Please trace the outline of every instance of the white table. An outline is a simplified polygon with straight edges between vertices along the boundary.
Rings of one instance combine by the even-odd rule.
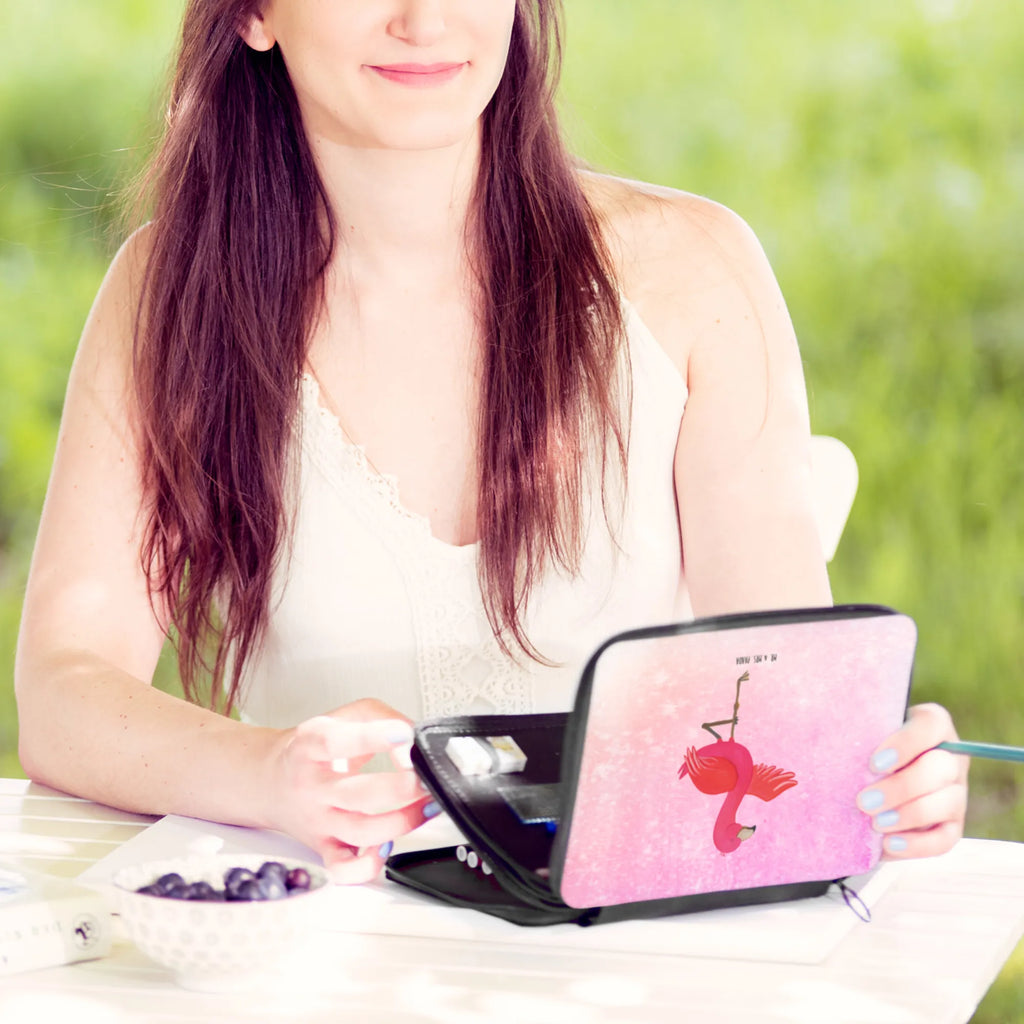
[[[277,995],[208,995],[179,990],[170,975],[123,940],[102,960],[21,974],[0,980],[0,1019],[4,1022],[59,1020],[109,1024],[125,1021],[183,1022],[192,1021],[408,1022],[558,1024],[578,1022],[734,1022],[916,1024],[964,1024],[1024,932],[1024,845],[966,839],[946,858],[895,865],[895,878],[875,906],[872,924],[857,924],[823,963],[811,965],[555,948],[545,942],[545,930],[532,931],[530,941],[515,944],[389,935],[331,935],[318,951],[318,983],[313,990],[283,991]],[[119,811],[18,780],[0,780],[0,857],[66,877],[76,876],[156,820]]]

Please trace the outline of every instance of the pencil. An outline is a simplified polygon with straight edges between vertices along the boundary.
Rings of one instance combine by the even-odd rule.
[[[959,754],[963,754],[974,757],[998,760],[1024,762],[1024,748],[966,741],[954,742],[950,741],[938,744],[936,749],[940,749]]]

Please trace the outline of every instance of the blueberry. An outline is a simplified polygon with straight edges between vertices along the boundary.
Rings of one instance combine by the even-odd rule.
[[[239,896],[240,887],[247,882],[251,882],[255,884],[258,881],[256,875],[250,870],[246,868],[235,867],[227,870],[224,877],[226,895],[228,899],[236,899],[247,898]]]
[[[139,888],[135,892],[145,895],[162,896],[164,895],[163,890],[157,884],[153,883]]]
[[[311,879],[307,870],[299,866],[288,871],[286,878],[286,885],[289,892],[296,891],[308,891],[311,885]]]
[[[241,880],[233,889],[229,889],[227,895],[227,900],[240,901],[261,901],[266,899],[261,890],[259,880],[255,876]]]
[[[162,895],[166,898],[175,899],[189,899],[189,894],[190,886],[184,883],[177,885],[173,885],[168,888],[164,888]]]
[[[246,880],[251,880],[256,878],[256,874],[247,868],[239,867],[234,867],[229,869],[225,872],[224,879],[226,888],[230,889],[234,889],[242,882]]]
[[[261,866],[257,872],[257,877],[262,879],[271,876],[278,878],[283,886],[285,886],[288,872],[287,867],[282,863],[275,861],[267,861]]]
[[[274,872],[263,876],[258,879],[257,885],[264,899],[271,900],[282,899],[288,897],[288,892],[285,882]]]
[[[160,889],[163,894],[167,895],[172,888],[181,887],[185,884],[182,876],[176,872],[165,874],[156,880],[153,884]]]
[[[187,886],[185,898],[189,900],[204,901],[212,901],[216,899],[217,894],[213,887],[208,883],[204,881],[198,881]]]

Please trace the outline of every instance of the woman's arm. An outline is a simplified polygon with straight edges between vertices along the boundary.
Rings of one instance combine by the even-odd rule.
[[[832,604],[811,498],[808,409],[797,342],[780,291],[757,239],[738,217],[716,204],[680,194],[662,193],[653,204],[647,195],[643,216],[634,216],[626,252],[633,252],[632,285],[643,315],[683,374],[690,391],[676,452],[675,471],[686,580],[696,615]],[[933,704],[911,708],[906,725],[881,743],[870,764],[879,780],[857,798],[884,837],[887,857],[928,856],[946,851],[962,836],[967,798],[968,759],[931,748],[957,735],[947,712]]]
[[[689,393],[679,435],[674,466],[686,581],[696,615],[831,604],[831,593],[813,511],[808,408],[799,351],[785,304],[759,243],[742,220],[722,206],[692,195],[645,188],[634,191],[626,214],[616,217],[625,289],[685,380]]]
[[[738,217],[721,207],[706,203],[688,212],[705,239],[706,262],[686,301],[692,317],[684,347],[689,395],[678,442],[675,473],[687,584],[695,614],[830,605],[831,593],[813,509],[808,408],[800,354],[785,304],[756,237]]]
[[[145,234],[130,239],[115,260],[93,307],[72,369],[52,473],[40,525],[24,605],[15,670],[19,723],[19,757],[28,776],[51,786],[134,811],[183,814],[236,824],[277,828],[291,833],[339,863],[353,860],[352,849],[378,845],[422,822],[425,796],[410,770],[384,774],[370,786],[331,768],[335,759],[359,757],[412,739],[407,725],[392,710],[373,702],[362,702],[304,730],[271,730],[245,725],[158,691],[150,685],[166,633],[159,612],[151,607],[140,560],[140,468],[129,383],[133,316],[145,253]],[[356,881],[373,866],[364,861],[348,869]],[[382,719],[390,724],[365,730],[359,722]]]
[[[145,236],[135,236],[116,257],[88,319],[70,377],[51,477],[43,510],[24,605],[15,670],[19,715],[19,751],[24,769],[40,781],[137,810],[181,805],[182,774],[164,771],[163,759],[156,759],[151,724],[156,715],[185,737],[201,729],[222,727],[215,717],[150,690],[149,685],[165,637],[161,622],[150,605],[139,556],[140,494],[138,457],[130,420],[129,377],[133,295],[145,249]]]

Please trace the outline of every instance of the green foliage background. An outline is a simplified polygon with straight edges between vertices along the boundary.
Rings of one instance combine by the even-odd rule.
[[[706,194],[736,209],[759,233],[778,275],[802,341],[815,432],[839,435],[855,450],[862,474],[858,500],[831,572],[836,600],[885,602],[912,614],[921,630],[914,699],[940,701],[952,709],[963,735],[996,742],[1024,743],[1024,705],[1018,695],[1024,597],[1024,447],[1021,412],[1024,370],[1024,4],[995,0],[863,0],[855,5],[802,0],[568,0],[568,43],[563,110],[577,150],[598,168]],[[0,6],[6,60],[0,64],[0,670],[9,681],[22,591],[74,344],[117,239],[117,186],[137,169],[159,124],[160,95],[182,2],[32,0]],[[975,763],[968,833],[1022,841],[1021,772],[1007,765]],[[1019,951],[975,1019],[1008,1022],[1024,1016],[1024,958]],[[0,687],[0,774],[19,775],[13,695]]]

